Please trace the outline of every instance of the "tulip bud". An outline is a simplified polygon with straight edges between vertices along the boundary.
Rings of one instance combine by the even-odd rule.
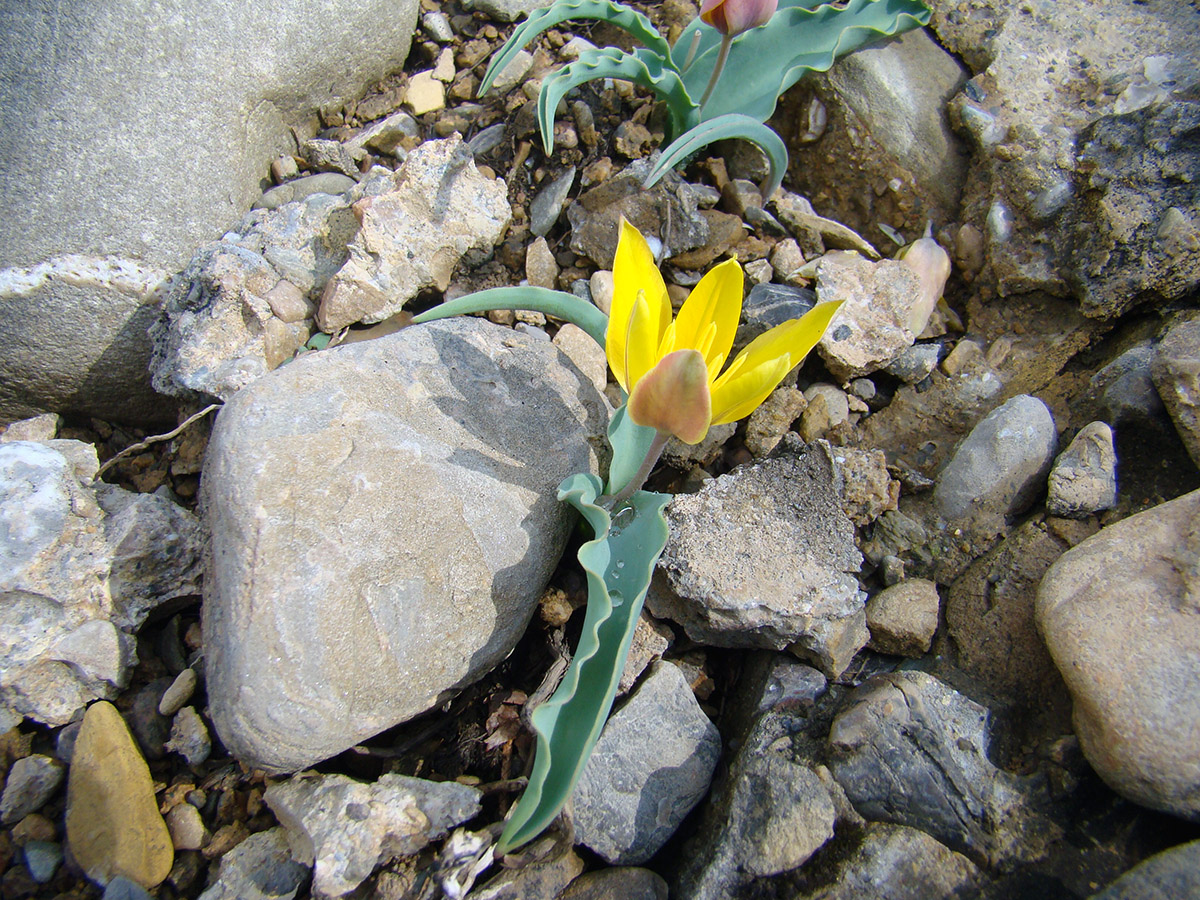
[[[897,258],[910,267],[921,279],[920,295],[909,311],[908,328],[916,338],[924,331],[943,291],[951,270],[950,257],[932,236],[931,226],[927,226],[926,235],[904,248],[897,254]]]
[[[732,37],[767,23],[777,10],[778,0],[704,0],[700,12],[700,19],[727,37]]]
[[[709,375],[703,354],[693,349],[682,349],[666,355],[634,387],[628,402],[628,414],[635,423],[655,428],[661,433],[673,434],[685,443],[694,445],[700,442],[707,434],[711,420],[711,398],[709,388]]]

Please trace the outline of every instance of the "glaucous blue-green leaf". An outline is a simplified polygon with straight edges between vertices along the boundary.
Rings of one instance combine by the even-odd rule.
[[[763,197],[768,199],[780,185],[787,168],[788,157],[785,143],[776,132],[756,119],[740,114],[730,113],[703,122],[687,131],[665,148],[644,182],[644,187],[651,188],[670,170],[683,163],[691,156],[706,145],[721,140],[736,138],[748,140],[761,148],[767,157],[770,169],[767,178],[762,187]]]
[[[670,46],[644,15],[627,6],[606,0],[560,0],[545,8],[536,10],[517,27],[501,49],[494,54],[478,90],[479,97],[489,90],[498,74],[509,64],[519,51],[543,32],[565,21],[573,19],[596,19],[605,21],[626,31],[648,49],[665,60],[671,60]]]
[[[778,97],[808,72],[827,71],[838,58],[881,37],[896,35],[928,23],[931,10],[921,0],[850,0],[844,6],[822,5],[809,9],[804,2],[793,5],[780,4],[780,8],[767,24],[742,34],[733,41],[724,72],[700,115],[705,120],[730,113],[740,113],[764,122],[773,114]],[[685,27],[677,43],[676,52],[686,52],[697,29],[702,34],[694,58],[682,77],[690,96],[702,96],[718,54],[721,35],[697,19]]]
[[[544,80],[537,101],[538,120],[546,153],[552,153],[554,116],[560,101],[572,89],[593,80],[606,78],[625,79],[650,89],[665,101],[671,134],[679,134],[698,122],[697,108],[678,73],[666,60],[643,48],[629,53],[610,47],[584,50],[577,60],[559,69]]]
[[[525,791],[514,808],[495,849],[497,857],[535,838],[551,823],[571,795],[609,714],[654,567],[667,541],[668,527],[663,511],[671,496],[639,490],[612,515],[597,503],[603,484],[592,474],[576,474],[560,484],[559,499],[572,503],[581,513],[598,537],[582,545],[577,556],[587,575],[589,595],[583,630],[572,662],[555,693],[530,714],[536,737],[534,765]]]
[[[464,314],[485,312],[493,310],[529,310],[541,312],[573,323],[589,334],[600,346],[604,348],[608,317],[591,303],[566,292],[530,286],[513,286],[480,291],[446,302],[414,317],[414,325]]]
[[[609,440],[614,453],[609,469],[608,494],[616,494],[624,488],[637,472],[647,454],[656,434],[655,428],[637,424],[627,416],[627,406],[623,403],[616,411],[611,418],[608,431]]]

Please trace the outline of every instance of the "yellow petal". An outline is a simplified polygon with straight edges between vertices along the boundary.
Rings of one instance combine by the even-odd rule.
[[[786,354],[791,358],[791,367],[799,364],[823,336],[831,320],[841,305],[840,301],[820,303],[799,319],[792,319],[773,328],[753,340],[735,359],[723,377],[734,375],[734,366],[753,368]]]
[[[752,368],[740,367],[740,374],[712,387],[712,425],[734,422],[748,415],[761,405],[792,368],[786,355]]]
[[[644,292],[648,309],[637,327],[649,329],[654,336],[655,347],[661,339],[671,318],[671,307],[665,284],[654,260],[653,254],[642,235],[623,218],[613,268],[614,290],[606,339],[606,355],[610,366],[619,384],[628,392],[634,382],[630,380],[625,368],[627,336],[631,333],[631,318],[640,292]]]
[[[707,434],[711,417],[711,400],[708,383],[708,372],[702,355],[697,350],[685,349],[668,354],[650,371],[636,383],[628,402],[628,414],[635,423],[675,435],[686,444],[698,444]]]
[[[733,343],[740,317],[743,298],[744,279],[740,265],[733,259],[724,262],[709,271],[694,288],[683,305],[676,320],[676,347],[701,350],[709,364],[716,356],[727,356]],[[715,334],[707,347],[703,346],[710,326],[715,326]]]
[[[821,338],[841,302],[820,303],[799,319],[794,319],[773,328],[753,341],[734,359],[727,371],[717,378],[713,385],[713,424],[720,424],[735,421],[747,415],[760,405],[791,369],[800,363]]]
[[[643,292],[639,292],[629,319],[623,365],[630,393],[642,377],[654,367],[659,358],[658,353],[659,340],[655,334],[655,317],[651,306]]]

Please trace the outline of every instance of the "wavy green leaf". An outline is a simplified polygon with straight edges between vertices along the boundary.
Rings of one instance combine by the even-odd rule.
[[[589,334],[600,346],[604,348],[608,317],[591,303],[566,292],[531,286],[515,286],[498,288],[476,292],[444,303],[414,317],[413,323],[418,324],[465,314],[486,312],[493,310],[529,310],[541,312],[573,323]]]
[[[636,424],[627,414],[627,406],[623,403],[616,411],[611,418],[608,431],[609,440],[613,451],[612,461],[609,468],[608,493],[614,495],[626,486],[639,469],[656,435],[655,428]]]
[[[677,134],[698,123],[698,110],[678,73],[666,60],[643,48],[629,54],[612,47],[583,51],[577,60],[563,67],[544,80],[538,98],[538,119],[547,156],[552,152],[554,115],[559,103],[571,89],[596,79],[611,78],[628,80],[650,89],[666,102],[671,134]]]
[[[775,131],[757,120],[745,115],[731,113],[708,120],[690,129],[665,148],[643,183],[644,188],[651,188],[667,173],[703,147],[716,141],[734,138],[745,139],[759,146],[767,156],[770,168],[767,178],[762,187],[763,197],[768,199],[780,185],[787,168],[788,160],[786,145]]]
[[[607,0],[560,0],[548,7],[534,11],[517,27],[501,49],[494,54],[478,90],[478,96],[483,96],[491,87],[495,79],[521,50],[543,32],[565,21],[573,19],[595,19],[602,20],[623,29],[655,54],[669,62],[671,58],[670,46],[645,16],[629,7]]]
[[[608,510],[598,504],[602,481],[592,474],[577,474],[566,479],[559,488],[559,499],[572,503],[583,515],[598,538],[584,544],[577,555],[588,577],[589,600],[579,644],[567,673],[552,697],[534,710],[530,717],[536,732],[535,760],[528,784],[513,811],[495,848],[497,857],[535,838],[551,823],[570,796],[599,737],[611,708],[654,566],[668,539],[668,526],[663,512],[671,496],[639,490],[611,519]]]
[[[744,33],[733,41],[724,73],[700,115],[705,121],[729,113],[741,113],[764,122],[773,114],[778,97],[808,72],[827,71],[838,58],[881,37],[896,35],[928,23],[931,13],[921,0],[850,0],[844,7],[825,4],[809,8],[810,0],[782,4],[768,24]],[[695,31],[702,33],[694,58],[682,75],[687,89],[693,96],[701,96],[714,66],[722,35],[697,18],[684,29],[675,47],[675,53],[686,53]]]

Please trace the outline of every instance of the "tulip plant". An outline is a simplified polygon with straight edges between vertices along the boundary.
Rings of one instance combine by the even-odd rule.
[[[528,287],[497,288],[458,298],[414,318],[414,323],[494,309],[533,309],[576,323],[603,347],[613,373],[627,399],[613,415],[608,433],[614,451],[606,483],[588,472],[569,476],[559,487],[558,497],[576,506],[597,537],[581,546],[577,556],[586,573],[589,593],[582,634],[570,667],[553,695],[530,714],[537,738],[534,762],[526,790],[514,808],[494,851],[499,856],[541,834],[567,802],[608,717],[654,567],[669,538],[664,510],[671,497],[642,489],[667,440],[673,436],[691,445],[702,441],[711,426],[736,421],[755,410],[820,340],[840,303],[824,303],[756,338],[726,366],[740,318],[744,284],[742,270],[734,259],[714,267],[694,288],[674,319],[665,284],[647,242],[633,226],[623,220],[613,269],[614,291],[610,317],[588,302],[564,292]]]
[[[665,102],[668,120],[666,148],[645,182],[649,186],[701,148],[719,139],[742,138],[757,144],[766,154],[772,169],[763,188],[767,197],[778,187],[787,168],[787,150],[781,138],[764,123],[773,114],[779,96],[808,72],[828,70],[837,58],[881,36],[895,35],[927,23],[931,12],[922,0],[851,0],[835,5],[827,0],[704,0],[699,17],[687,26],[674,46],[669,45],[644,15],[614,0],[559,0],[532,13],[494,56],[479,87],[481,97],[522,47],[548,29],[570,19],[600,19],[623,29],[644,45],[630,53],[612,47],[589,49],[544,80],[537,100],[539,125],[547,155],[553,150],[553,119],[559,103],[570,90],[589,81],[607,78],[626,79],[650,89]]]

